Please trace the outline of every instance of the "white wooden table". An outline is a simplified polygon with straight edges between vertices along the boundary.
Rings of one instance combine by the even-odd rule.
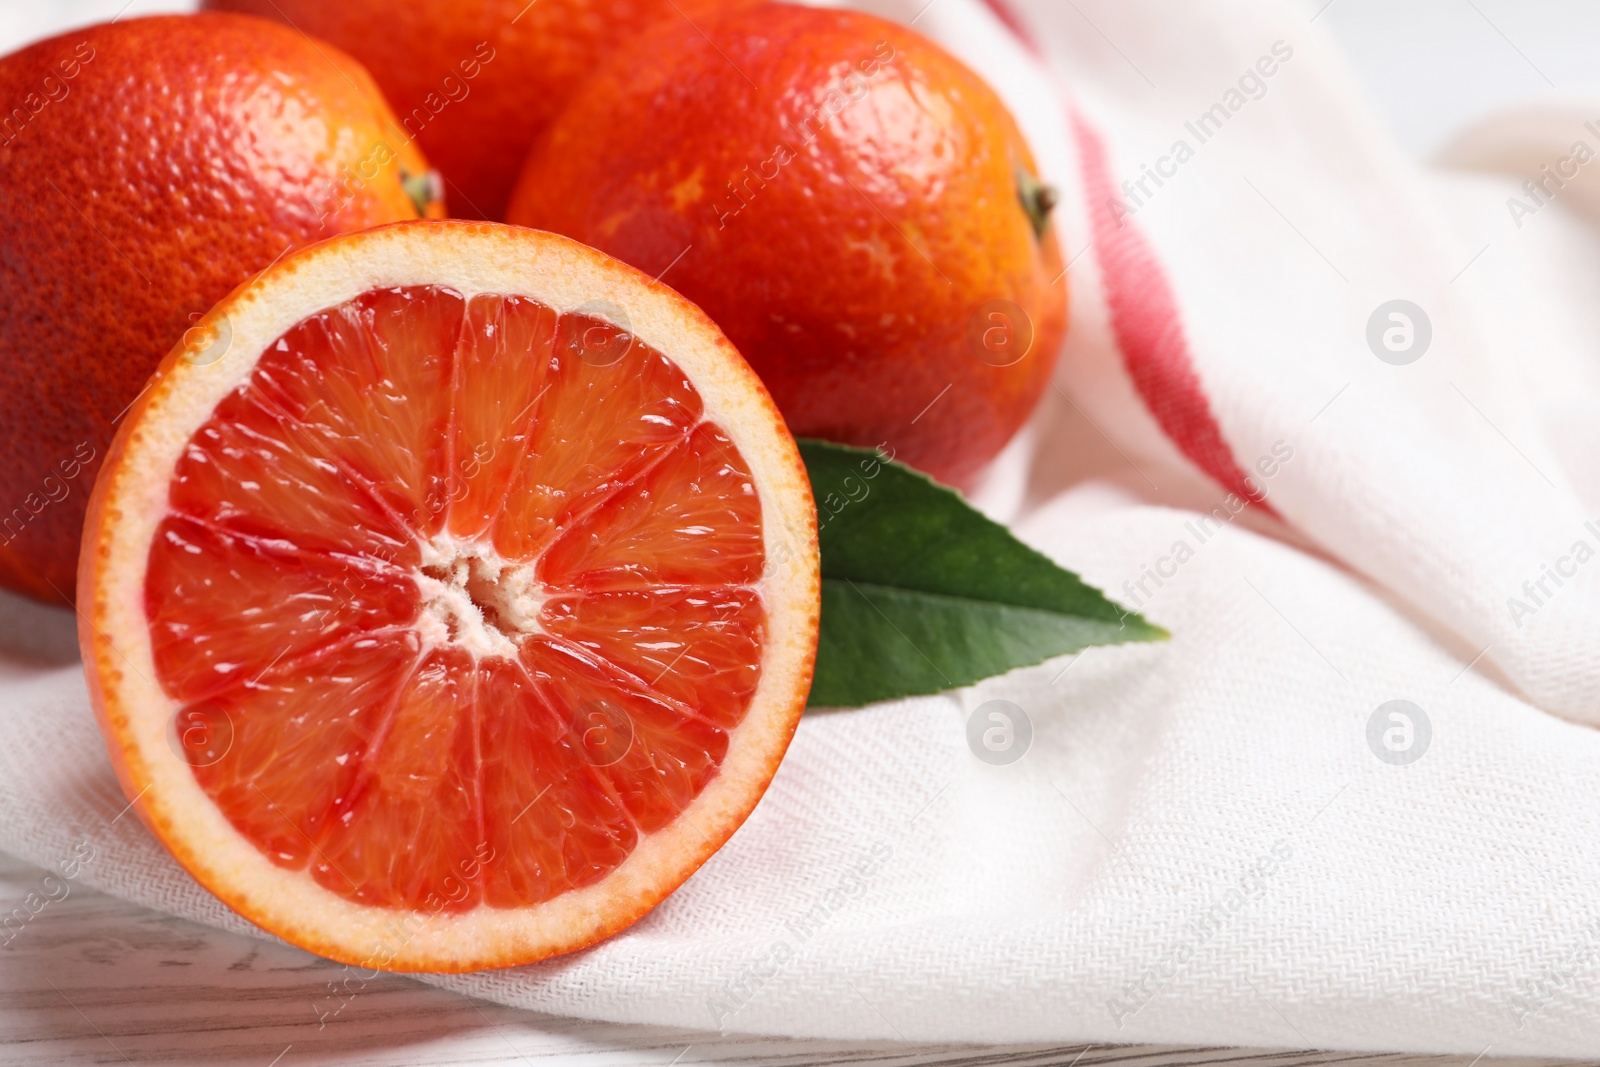
[[[336,965],[290,947],[248,939],[161,914],[76,886],[67,898],[44,909],[0,953],[0,1065],[162,1063],[295,1067],[302,1064],[380,1065],[513,1064],[743,1065],[871,1064],[875,1067],[983,1067],[994,1064],[1144,1067],[1238,1064],[1265,1067],[1384,1064],[1388,1067],[1470,1067],[1467,1058],[1111,1046],[943,1046],[786,1040],[576,1021],[512,1009],[446,992],[399,976],[386,976],[368,984],[337,1016],[320,1026],[315,1005],[340,972]],[[38,884],[38,871],[0,852],[0,901],[19,900]],[[1573,1061],[1483,1059],[1477,1067],[1569,1063]]]

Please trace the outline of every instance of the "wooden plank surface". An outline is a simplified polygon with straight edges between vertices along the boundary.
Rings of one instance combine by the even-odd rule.
[[[306,1064],[426,1066],[472,1064],[688,1067],[705,1063],[783,1067],[844,1063],[891,1067],[989,1067],[1002,1064],[1140,1067],[1245,1064],[1255,1067],[1363,1067],[1470,1067],[1470,1058],[1110,1046],[942,1046],[776,1039],[578,1021],[511,1009],[453,994],[398,976],[380,976],[341,1006],[327,992],[340,967],[299,950],[249,939],[150,911],[77,886],[64,899],[48,904],[0,950],[0,1065],[163,1063],[295,1067]],[[38,885],[39,871],[0,853],[0,903],[21,899]],[[1477,1067],[1529,1067],[1573,1061],[1483,1059]]]

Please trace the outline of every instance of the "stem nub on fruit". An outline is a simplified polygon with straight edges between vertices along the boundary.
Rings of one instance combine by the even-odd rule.
[[[1051,213],[1060,201],[1059,191],[1053,186],[1042,182],[1028,171],[1019,167],[1016,172],[1019,201],[1029,218],[1037,237],[1042,238],[1048,226]]]
[[[412,175],[402,169],[400,173],[401,184],[410,199],[419,219],[429,217],[429,209],[441,199],[442,180],[437,170],[430,170],[420,175]]]

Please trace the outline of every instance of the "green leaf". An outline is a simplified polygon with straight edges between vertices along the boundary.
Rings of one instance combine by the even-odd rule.
[[[1091,646],[1164,639],[1167,632],[1122,608],[967,504],[956,492],[875,452],[806,438],[799,442],[817,503],[823,580],[821,634],[810,705],[850,706],[950,689]]]

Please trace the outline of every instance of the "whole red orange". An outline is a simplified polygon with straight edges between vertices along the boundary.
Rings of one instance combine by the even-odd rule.
[[[888,449],[943,481],[961,484],[988,462],[1025,421],[1047,383],[1066,325],[1065,272],[1049,215],[1054,193],[1039,183],[1030,150],[997,94],[956,59],[914,31],[861,13],[772,4],[729,13],[626,44],[587,82],[528,159],[509,210],[509,221],[570,235],[656,275],[706,309],[763,378],[795,433]]]
[[[560,110],[578,84],[625,37],[665,20],[682,25],[707,13],[753,0],[412,0],[398,4],[384,0],[205,0],[203,7],[275,18],[344,49],[368,66],[398,113],[406,135],[414,138],[446,179],[451,213],[461,217],[499,219],[528,148]]]
[[[0,117],[0,450],[0,585],[48,600],[72,599],[80,533],[91,483],[119,419],[161,359],[204,312],[243,281],[292,249],[338,233],[441,211],[427,202],[427,164],[416,148],[394,143],[394,119],[367,73],[352,59],[280,25],[242,16],[204,15],[137,19],[74,31],[0,58],[0,99],[13,109]]]

